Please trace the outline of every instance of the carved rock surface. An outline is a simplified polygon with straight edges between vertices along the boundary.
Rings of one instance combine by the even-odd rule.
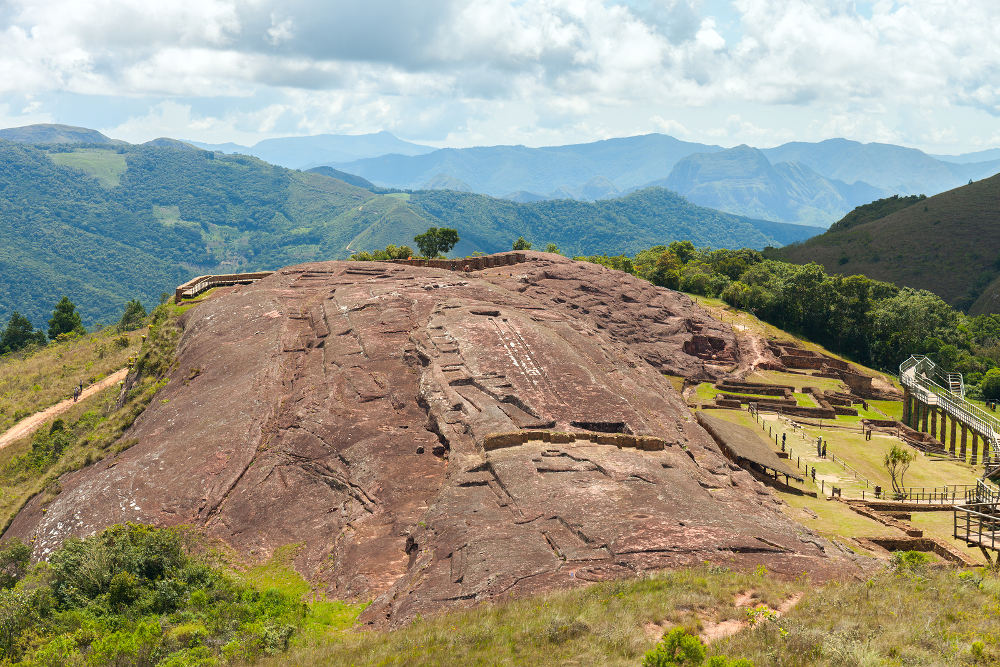
[[[363,617],[370,622],[395,624],[454,605],[705,561],[740,567],[762,563],[773,571],[823,578],[854,569],[849,557],[782,515],[767,488],[725,459],[662,373],[701,378],[720,376],[738,355],[733,333],[682,295],[600,267],[541,253],[527,253],[525,263],[464,273],[387,263],[326,262],[289,267],[252,286],[235,288],[190,310],[172,378],[125,436],[138,443],[120,454],[60,479],[62,491],[44,510],[36,497],[15,519],[6,534],[34,540],[36,557],[43,557],[70,535],[88,535],[118,521],[195,525],[252,557],[265,558],[282,544],[303,543],[295,566],[337,598],[375,599]],[[711,349],[729,354],[724,365],[686,353],[694,336],[712,337]]]

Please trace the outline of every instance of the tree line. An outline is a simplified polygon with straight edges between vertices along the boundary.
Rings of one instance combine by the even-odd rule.
[[[0,355],[16,352],[29,347],[45,345],[49,341],[54,341],[85,334],[86,330],[74,303],[64,295],[57,303],[48,322],[48,331],[35,328],[29,319],[16,311],[12,313],[6,325],[0,332]],[[134,330],[142,326],[147,316],[147,312],[139,300],[133,298],[126,305],[116,327],[121,332]]]
[[[759,251],[697,248],[688,240],[650,248],[634,255],[576,257],[640,276],[659,286],[717,298],[778,327],[803,336],[857,362],[894,373],[901,362],[913,354],[927,355],[944,368],[964,374],[970,398],[1000,399],[1000,314],[969,316],[953,308],[935,294],[861,276],[828,275],[820,264],[812,263],[801,265],[765,259]]]

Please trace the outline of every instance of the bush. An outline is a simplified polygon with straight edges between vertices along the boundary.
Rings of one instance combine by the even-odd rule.
[[[1000,368],[993,368],[986,372],[980,384],[981,393],[984,400],[1000,400]]]
[[[701,665],[705,659],[705,647],[699,638],[688,633],[682,628],[678,627],[666,633],[656,647],[645,654],[642,661],[642,667],[669,667],[690,665],[695,666]]]

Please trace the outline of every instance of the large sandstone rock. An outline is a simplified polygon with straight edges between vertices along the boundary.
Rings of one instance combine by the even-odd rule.
[[[36,556],[43,557],[69,535],[87,535],[112,523],[193,524],[254,558],[290,543],[303,543],[296,566],[339,598],[376,599],[365,614],[368,621],[397,623],[453,605],[704,561],[826,576],[852,566],[846,556],[782,515],[766,488],[724,458],[661,372],[704,378],[717,377],[736,360],[734,335],[681,295],[619,273],[541,253],[528,253],[526,263],[464,273],[396,264],[333,262],[296,266],[208,301],[189,312],[176,368],[168,384],[125,436],[138,443],[117,456],[61,478],[62,493],[44,509],[36,498],[15,518],[6,535],[34,539]]]

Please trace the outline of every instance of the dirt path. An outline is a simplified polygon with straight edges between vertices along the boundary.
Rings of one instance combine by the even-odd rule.
[[[30,434],[49,419],[65,412],[74,405],[73,399],[66,399],[42,411],[36,413],[18,422],[7,431],[0,435],[0,450],[11,443]],[[80,397],[80,401],[104,389],[125,379],[128,369],[121,369],[111,375],[85,388]]]

